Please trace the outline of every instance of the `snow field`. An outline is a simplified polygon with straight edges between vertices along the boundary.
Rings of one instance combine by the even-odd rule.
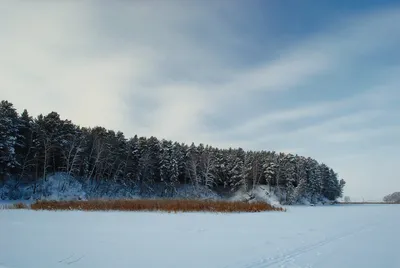
[[[176,214],[147,212],[80,212],[76,211],[60,212],[21,210],[0,210],[0,267],[13,268],[82,267],[88,268],[129,267],[148,268],[152,267],[229,268],[293,267],[324,268],[351,267],[370,268],[375,267],[396,268],[400,267],[400,255],[397,247],[400,236],[398,225],[400,221],[400,205],[357,205],[342,206],[298,206],[288,207],[288,212],[239,213],[225,214],[201,213],[181,213]]]

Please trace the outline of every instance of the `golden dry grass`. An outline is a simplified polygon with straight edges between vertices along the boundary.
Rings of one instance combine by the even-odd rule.
[[[12,205],[12,208],[15,209],[29,209],[29,206],[27,204],[21,203],[16,203]]]
[[[250,212],[273,211],[285,211],[285,209],[279,207],[275,207],[265,202],[255,202],[251,203],[243,202],[217,201],[195,200],[90,200],[88,201],[38,201],[32,204],[30,209],[37,210],[71,210],[94,211],[105,211],[109,210],[124,211],[155,211],[178,212],[222,212],[226,213],[231,212]]]

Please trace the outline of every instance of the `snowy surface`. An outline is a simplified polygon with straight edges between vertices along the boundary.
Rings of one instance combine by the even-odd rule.
[[[0,268],[15,268],[79,267],[86,268],[132,267],[143,268],[151,267],[192,268],[227,268],[296,267],[335,268],[339,267],[380,268],[400,268],[399,239],[400,205],[354,205],[342,206],[289,207],[287,213],[271,212],[251,214],[229,214],[187,213],[183,214],[119,212],[38,212],[26,210],[0,210]]]

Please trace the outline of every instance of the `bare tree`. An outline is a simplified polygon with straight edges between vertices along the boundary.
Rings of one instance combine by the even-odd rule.
[[[195,155],[191,155],[187,162],[186,163],[186,168],[189,178],[192,183],[196,188],[197,189],[201,183],[201,179],[198,172],[199,167],[199,163],[198,159]]]
[[[212,153],[209,148],[205,148],[207,149],[202,153],[200,161],[201,165],[201,172],[204,182],[205,186],[206,186],[210,189],[214,186],[215,180],[215,176],[212,171],[215,167],[215,159]]]
[[[52,134],[48,133],[44,130],[43,129],[39,129],[38,134],[39,132],[39,141],[43,147],[43,177],[45,181],[47,178],[47,170],[50,166],[49,164],[49,160],[51,157],[51,151],[54,147],[53,143],[52,142]]]
[[[100,169],[101,159],[102,156],[104,151],[105,151],[105,147],[103,142],[99,137],[95,137],[95,139],[93,143],[91,155],[92,157],[94,154],[94,163],[93,163],[91,171],[89,173],[88,180],[90,180],[93,178],[94,172],[97,170],[95,169]]]
[[[79,132],[76,132],[72,137],[72,138],[68,144],[68,145],[64,146],[64,148],[62,151],[63,156],[65,163],[65,169],[68,175],[70,175],[75,172],[78,166],[81,155],[81,153],[85,150],[83,149],[84,143],[84,139],[83,135]]]
[[[252,178],[252,191],[254,191],[256,187],[260,184],[261,179],[263,175],[263,172],[261,164],[261,158],[260,154],[255,154],[252,163],[252,168],[251,172]]]
[[[18,181],[20,181],[27,175],[29,175],[27,171],[28,170],[36,165],[36,159],[31,156],[32,150],[32,145],[28,144],[30,145],[27,145],[28,150],[25,155],[21,162],[21,170]],[[32,142],[33,138],[33,132],[31,132],[30,139]]]

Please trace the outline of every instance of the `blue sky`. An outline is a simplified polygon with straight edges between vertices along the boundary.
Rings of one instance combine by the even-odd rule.
[[[396,1],[294,1],[251,0],[247,1],[144,0],[140,1],[73,1],[41,2],[6,1],[1,3],[0,22],[3,26],[0,32],[0,98],[9,100],[20,110],[26,108],[34,115],[56,111],[64,117],[84,126],[102,125],[108,128],[122,130],[128,136],[138,135],[155,136],[190,143],[204,143],[222,147],[283,151],[314,157],[332,167],[347,183],[345,194],[355,199],[378,199],[394,191],[400,191],[400,179],[394,166],[400,161],[398,151],[400,147],[400,62],[400,4]]]

